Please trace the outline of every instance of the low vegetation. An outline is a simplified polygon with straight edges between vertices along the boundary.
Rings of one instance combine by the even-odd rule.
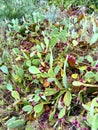
[[[20,130],[42,130],[46,129],[61,130],[71,129],[82,130],[98,130],[98,64],[98,19],[97,12],[88,14],[88,8],[83,6],[70,6],[70,8],[66,10],[64,9],[62,10],[54,5],[46,6],[46,8],[42,6],[39,10],[34,10],[31,16],[26,17],[13,19],[7,23],[6,28],[6,33],[5,31],[1,34],[0,45],[0,106],[0,121],[1,129],[15,130],[19,129]]]

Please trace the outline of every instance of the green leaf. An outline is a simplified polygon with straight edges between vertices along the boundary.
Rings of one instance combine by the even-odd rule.
[[[91,64],[93,61],[93,60],[92,56],[88,55],[85,57]]]
[[[65,105],[68,106],[71,104],[72,96],[70,92],[68,90],[64,96],[63,100]]]
[[[78,60],[76,61],[80,63],[83,62],[84,58],[83,56],[79,56]]]
[[[27,60],[26,62],[26,66],[29,67],[31,66],[31,60]]]
[[[24,74],[24,70],[21,68],[20,67],[16,73],[18,76],[22,78]]]
[[[63,84],[66,89],[68,87],[67,82],[67,77],[65,73],[64,76],[62,78]]]
[[[39,84],[39,80],[38,79],[34,79],[33,81],[35,84]]]
[[[19,54],[20,52],[21,51],[17,48],[13,48],[12,50],[15,55]]]
[[[5,64],[6,63],[8,62],[8,58],[9,54],[8,51],[5,50],[3,51],[2,60]]]
[[[98,33],[94,33],[93,37],[91,38],[90,45],[94,44],[98,39]]]
[[[28,60],[29,58],[27,54],[25,54],[27,53],[22,51],[24,58]]]
[[[88,111],[90,111],[90,104],[82,104],[83,108]]]
[[[65,88],[68,88],[67,79],[66,71],[67,63],[68,56],[67,56],[65,61],[64,64],[64,74],[62,78],[62,81]]]
[[[25,130],[39,130],[40,129],[39,126],[39,122],[37,121],[27,121],[25,128]]]
[[[52,121],[54,117],[56,110],[55,108],[50,114],[49,117],[49,121]]]
[[[98,72],[96,72],[95,76],[95,80],[98,81]]]
[[[57,93],[56,89],[52,88],[46,88],[44,94],[46,95],[44,96],[49,96],[53,95]]]
[[[54,74],[57,75],[60,70],[60,66],[57,65],[54,70]]]
[[[43,51],[45,47],[44,43],[41,42],[40,45],[42,49]]]
[[[40,97],[37,93],[33,99],[35,102],[39,102],[41,98]]]
[[[48,78],[47,80],[48,82],[52,82],[55,81],[55,78]]]
[[[45,36],[44,41],[46,45],[46,48],[48,48],[49,43],[49,39],[46,37]]]
[[[37,55],[40,60],[42,57],[41,53],[39,52],[37,52]]]
[[[8,68],[4,65],[0,67],[0,69],[3,73],[8,74]]]
[[[6,86],[7,90],[12,91],[13,88],[11,84],[9,82]]]
[[[38,57],[41,57],[41,53],[40,52],[42,52],[42,48],[41,48],[41,45],[38,44],[36,45],[36,48],[38,50],[37,55],[40,55]],[[38,54],[39,53],[39,54]]]
[[[59,40],[59,38],[57,37],[52,37],[50,40],[49,47],[52,48],[54,47]]]
[[[62,30],[59,34],[59,39],[64,42],[67,40],[66,35],[66,30]]]
[[[52,68],[53,64],[53,59],[52,50],[49,51],[51,51],[50,58],[50,68]]]
[[[8,125],[17,119],[16,118],[16,117],[13,116],[13,117],[9,119],[6,123]]]
[[[96,75],[91,71],[90,71],[85,74],[85,78],[89,79],[94,77]]]
[[[21,79],[19,75],[13,75],[15,81],[21,83],[22,79],[22,77]]]
[[[40,59],[33,59],[32,62],[32,64],[38,66],[40,63]]]
[[[67,54],[66,59],[64,63],[64,73],[66,73],[66,69],[67,65],[68,56]]]
[[[91,127],[93,121],[93,117],[91,117],[89,112],[88,112],[86,117],[87,121]]]
[[[31,105],[27,105],[23,107],[23,110],[26,112],[31,112],[33,108]]]
[[[93,28],[93,32],[95,33],[97,28],[96,23],[94,19],[95,18],[92,18]],[[94,4],[91,4],[90,7],[91,8],[93,9],[96,8]]]
[[[35,94],[39,94],[41,91],[41,89],[36,89],[35,92]]]
[[[87,70],[87,66],[83,66],[79,67],[79,70],[82,71]]]
[[[48,71],[48,75],[50,78],[54,78],[55,76],[52,68],[51,67]]]
[[[92,129],[93,130],[98,130],[98,113],[97,113],[93,116]]]
[[[16,91],[12,91],[12,93],[11,94],[14,99],[15,97],[15,100],[19,100],[20,98],[19,93]]]
[[[97,104],[98,97],[97,97],[93,99],[92,102],[94,105],[94,107],[98,107],[98,102]]]
[[[65,107],[61,109],[58,115],[59,120],[60,119],[64,117],[66,113],[66,107]]]
[[[76,87],[81,86],[84,84],[82,82],[78,81],[73,81],[72,85],[73,83],[73,86],[78,86]]]
[[[20,127],[25,125],[25,123],[24,119],[21,119],[13,121],[12,122],[8,124],[8,128],[14,128],[12,129]]]
[[[36,104],[38,105],[34,106],[34,109],[35,113],[40,113],[43,109],[43,105],[44,107],[43,103],[39,103],[41,104]]]
[[[40,73],[39,69],[35,66],[31,66],[30,68],[29,66],[29,72],[32,74],[36,74]]]
[[[3,62],[2,61],[1,56],[0,58],[0,66],[1,66]]]
[[[50,53],[48,53],[45,58],[45,61],[49,61],[50,59]]]
[[[34,51],[30,53],[30,57],[32,57],[36,54],[35,53]]]
[[[93,117],[94,115],[94,105],[95,104],[91,103],[90,110],[90,116]]]
[[[90,116],[90,112],[88,112],[86,117],[87,121],[88,122],[91,127],[92,125],[93,119],[94,118]]]
[[[48,73],[44,72],[45,73],[40,73],[40,77],[47,78],[48,77]]]
[[[56,77],[55,79],[55,84],[59,87],[57,88],[62,89],[63,88],[62,85]]]
[[[85,90],[80,90],[78,94],[78,96],[81,102],[83,101],[83,99],[82,95],[84,91]]]

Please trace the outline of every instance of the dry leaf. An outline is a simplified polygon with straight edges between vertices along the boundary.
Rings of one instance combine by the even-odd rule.
[[[50,82],[46,81],[44,81],[43,86],[44,88],[45,86],[45,88],[50,86]]]

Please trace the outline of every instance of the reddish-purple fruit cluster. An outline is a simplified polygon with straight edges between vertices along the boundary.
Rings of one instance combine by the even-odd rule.
[[[74,119],[72,122],[76,127],[81,129],[82,130],[88,130],[88,128],[82,128],[81,125],[77,119]],[[84,116],[83,119],[84,120],[85,120]]]
[[[91,71],[92,68],[89,66],[87,68],[88,71]]]
[[[61,42],[61,41],[57,43],[55,47],[59,49],[60,51],[64,51],[65,47],[66,45],[67,47],[67,43],[65,42]]]
[[[81,128],[81,126],[77,119],[74,119],[72,123],[79,128],[80,126]]]
[[[44,62],[44,67],[41,63],[39,66],[39,70],[43,73],[48,71],[50,67],[49,63],[48,62]]]
[[[29,53],[30,51],[30,50],[33,46],[37,45],[35,43],[23,40],[21,40],[20,45],[21,45],[21,49],[23,49],[24,51],[24,49],[28,51]]]
[[[68,55],[68,62],[71,67],[74,67],[76,63],[76,61],[75,57],[69,54]]]

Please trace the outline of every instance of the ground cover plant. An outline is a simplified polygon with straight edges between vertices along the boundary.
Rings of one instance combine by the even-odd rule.
[[[72,129],[81,130],[98,130],[98,65],[98,21],[97,14],[88,14],[86,8],[77,6],[78,7],[71,7],[70,9],[62,11],[59,10],[55,19],[45,17],[44,13],[48,14],[46,9],[41,18],[38,16],[33,17],[32,22],[25,19],[23,23],[19,23],[18,19],[13,19],[11,24],[10,22],[7,26],[8,30],[6,35],[7,39],[5,37],[1,37],[0,42],[0,106],[0,121],[1,129],[15,130],[19,129],[20,130],[41,130],[47,129],[60,130]]]
[[[98,10],[98,1],[96,0],[77,0],[79,1],[75,0],[65,0],[67,1],[61,0],[62,1],[58,0],[49,0],[50,5],[52,3],[53,5],[53,3],[57,6],[58,6],[63,9],[66,8],[68,9],[70,6],[76,6],[83,5],[92,10],[89,10],[89,14],[90,13],[93,11],[97,10],[98,12],[97,8]]]
[[[10,0],[6,1],[7,0],[0,0],[0,6],[1,4],[0,13],[0,20],[5,20],[3,19],[10,20],[14,18],[19,18],[19,19],[23,17],[21,16],[23,16],[29,12],[29,14],[32,14],[33,11],[36,6],[37,6],[38,2],[39,1],[31,0],[27,0],[29,1],[23,0],[16,0],[18,1],[12,0],[14,1]]]

